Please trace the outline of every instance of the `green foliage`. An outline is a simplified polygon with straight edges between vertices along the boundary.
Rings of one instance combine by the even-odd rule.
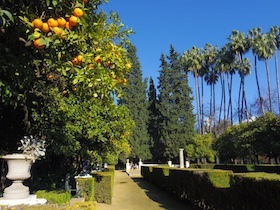
[[[188,76],[184,72],[179,59],[179,55],[171,45],[169,56],[161,55],[161,67],[159,81],[159,101],[158,105],[159,111],[159,128],[158,132],[160,137],[160,141],[162,144],[164,149],[161,152],[161,156],[168,160],[172,160],[178,157],[179,148],[185,148],[186,146],[193,137],[194,133],[194,125],[195,121],[194,116],[192,112],[193,111],[191,94],[191,90],[188,84]],[[166,59],[167,56],[168,62]]]
[[[219,210],[242,209],[259,209],[263,210],[267,209],[271,209],[275,210],[279,208],[279,184],[280,176],[275,174],[255,173],[247,173],[235,174],[231,171],[221,170],[197,169],[186,169],[170,168],[168,175],[163,173],[164,167],[157,166],[150,170],[151,166],[142,166],[142,174],[144,179],[154,184],[179,199],[191,202],[203,209],[215,209]]]
[[[71,193],[68,191],[52,191],[40,190],[35,193],[38,198],[44,198],[46,199],[48,204],[55,204],[60,205],[60,206],[65,204],[69,204],[71,197]]]
[[[130,157],[145,160],[151,159],[151,155],[150,148],[152,145],[148,132],[147,128],[148,120],[148,114],[146,96],[147,83],[145,79],[143,82],[141,67],[137,54],[136,47],[129,43],[126,48],[128,52],[129,56],[128,56],[130,60],[132,65],[131,72],[127,77],[127,85],[123,87],[124,95],[118,102],[127,106],[129,110],[129,114],[134,121],[135,125],[129,138],[130,143],[132,148],[131,152]]]
[[[280,149],[278,141],[280,134],[280,117],[267,112],[264,116],[258,117],[255,121],[248,123],[244,123],[237,125],[232,126],[227,128],[225,132],[218,137],[215,145],[222,160],[227,160],[241,158],[245,159],[251,162],[255,162],[259,163],[258,157],[260,155],[269,157],[270,159],[274,158],[276,162],[280,154]]]
[[[109,168],[108,171],[94,173],[93,175],[94,179],[95,187],[95,192],[94,196],[95,200],[99,203],[104,203],[111,204],[112,202],[113,191],[114,183],[114,168]]]
[[[214,138],[212,133],[208,133],[210,134],[203,134],[205,135],[197,134],[196,134],[190,143],[186,146],[186,150],[188,157],[189,158],[194,161],[197,159],[205,158],[209,160],[209,162],[212,162],[212,164],[215,160],[216,151],[213,148]]]
[[[58,158],[63,164],[57,164],[57,180],[64,178],[66,173],[79,170],[82,161],[89,159],[93,161],[101,159],[110,164],[116,164],[120,155],[128,156],[131,150],[128,139],[133,127],[133,122],[126,107],[115,104],[115,96],[121,97],[124,77],[128,75],[130,71],[128,54],[125,46],[129,41],[129,36],[132,31],[124,27],[116,13],[106,14],[97,8],[104,1],[92,0],[88,3],[84,3],[80,0],[74,2],[70,0],[47,0],[34,2],[9,0],[0,2],[1,11],[0,18],[11,19],[4,10],[12,14],[14,21],[6,22],[5,30],[1,30],[0,37],[0,93],[1,97],[0,106],[0,118],[1,132],[5,138],[1,138],[1,147],[4,152],[14,152],[17,147],[16,142],[24,135],[32,135],[39,139],[45,139],[48,146],[46,156],[47,166],[54,164]],[[44,23],[50,18],[69,17],[77,6],[83,10],[84,14],[79,20],[79,24],[71,29],[63,28],[61,36],[53,33],[52,29],[48,32],[43,32],[40,28],[32,28],[32,21],[36,18],[41,18]],[[34,41],[39,37],[44,45],[41,49],[36,48]],[[77,64],[72,61],[81,54],[83,61]],[[51,177],[50,170],[40,176]]]
[[[220,188],[229,188],[230,186],[230,174],[232,174],[232,172],[220,170],[211,170],[206,172],[211,182],[215,187]]]
[[[86,200],[84,201],[94,201],[94,195],[95,191],[94,187],[94,178],[77,178],[76,181],[77,189],[79,190],[78,194]]]

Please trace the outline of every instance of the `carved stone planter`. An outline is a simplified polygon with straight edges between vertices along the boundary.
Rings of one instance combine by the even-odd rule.
[[[8,168],[8,172],[6,176],[9,179],[13,181],[12,185],[4,189],[4,191],[3,198],[8,200],[9,199],[25,199],[29,197],[29,187],[23,185],[23,181],[31,177],[30,171],[32,164],[33,160],[31,156],[22,154],[9,154],[1,157],[7,161]]]

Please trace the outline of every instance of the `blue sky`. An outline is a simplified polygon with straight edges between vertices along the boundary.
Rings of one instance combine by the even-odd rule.
[[[280,26],[280,0],[274,0],[265,1],[261,0],[236,0],[232,1],[218,0],[196,0],[194,1],[188,0],[109,0],[109,3],[102,5],[101,9],[105,11],[114,11],[118,13],[122,21],[126,27],[133,29],[135,34],[131,36],[131,42],[137,47],[137,55],[141,64],[143,73],[143,77],[153,77],[156,84],[159,75],[160,63],[159,58],[162,53],[168,56],[171,43],[177,52],[181,54],[193,46],[203,48],[206,43],[221,47],[228,41],[227,39],[233,30],[238,30],[246,33],[251,29],[257,27],[261,27],[264,32],[268,32],[271,26]],[[257,92],[255,78],[252,67],[252,74],[246,78],[246,88],[248,100],[251,100],[257,96]],[[266,89],[266,76],[263,62],[258,64],[261,71],[261,88]],[[271,61],[270,67],[271,73],[272,87],[275,88],[274,69],[274,65]],[[193,77],[189,76],[190,87],[194,87],[193,82]],[[235,87],[237,93],[239,81],[236,75]]]

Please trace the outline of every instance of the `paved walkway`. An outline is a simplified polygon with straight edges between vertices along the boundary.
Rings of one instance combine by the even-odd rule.
[[[130,176],[125,172],[116,170],[115,173],[114,187],[112,203],[111,205],[105,204],[97,204],[97,210],[195,210],[195,208],[187,204],[181,202],[171,197],[151,184],[143,180],[143,178],[135,170]]]

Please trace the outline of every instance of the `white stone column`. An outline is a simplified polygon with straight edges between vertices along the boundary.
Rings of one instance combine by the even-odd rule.
[[[126,172],[129,173],[131,166],[130,167],[129,159],[127,159],[126,166]]]
[[[180,151],[179,154],[180,164],[180,168],[184,168],[184,159],[183,150],[185,149],[180,148],[179,151]]]

